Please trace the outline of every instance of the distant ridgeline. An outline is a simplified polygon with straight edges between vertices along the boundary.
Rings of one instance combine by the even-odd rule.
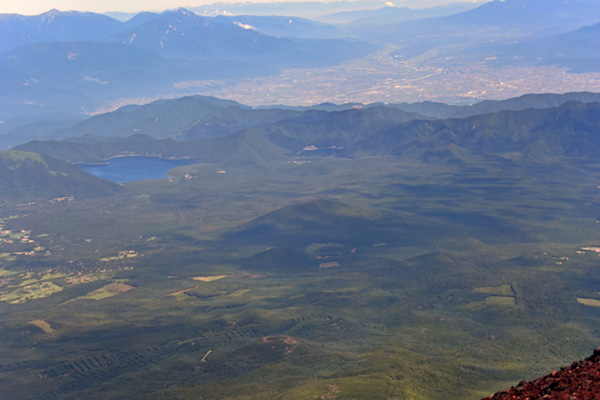
[[[181,8],[160,13],[142,12],[125,21],[89,12],[64,12],[53,10],[34,16],[3,14],[0,19],[0,119],[17,125],[25,118],[50,119],[55,122],[80,118],[82,111],[98,110],[118,99],[153,98],[219,89],[214,80],[225,80],[235,86],[242,78],[276,76],[286,69],[315,68],[326,74],[323,69],[356,59],[363,59],[380,50],[380,55],[357,65],[349,65],[350,69],[360,82],[358,95],[367,96],[369,86],[378,86],[378,79],[385,79],[389,66],[385,60],[390,58],[395,62],[412,61],[417,68],[435,65],[454,76],[457,92],[468,92],[472,85],[467,74],[452,74],[465,66],[489,69],[509,67],[523,68],[509,77],[514,83],[521,79],[522,72],[545,66],[559,67],[571,73],[600,72],[600,55],[597,51],[600,25],[600,3],[595,0],[498,0],[473,4],[456,4],[420,9],[383,6],[381,2],[347,2],[345,6],[356,11],[319,16],[319,22],[296,17],[294,12],[325,7],[324,4],[295,2],[297,8],[281,5],[228,4],[226,9],[252,9],[269,15],[248,15],[244,10],[211,18],[205,15],[223,14],[224,9],[208,11],[206,7],[195,8],[198,13]],[[340,95],[344,81],[324,84],[318,94],[324,99]],[[402,76],[410,80],[419,76],[429,85],[436,76],[414,75],[399,64],[390,77]],[[574,88],[587,87],[580,80],[568,78],[553,88]],[[289,93],[303,93],[303,79],[288,82],[295,89]],[[429,98],[439,98],[448,95],[445,89],[438,91],[434,89]],[[281,93],[284,102],[298,101],[294,96]],[[489,83],[479,82],[476,91],[484,92]],[[566,78],[556,71],[549,80]],[[284,16],[272,16],[286,9],[292,14]],[[308,85],[319,84],[307,75]],[[383,74],[370,75],[369,70],[380,70]],[[308,94],[303,101],[315,98]],[[339,8],[345,2],[335,2]]]
[[[502,101],[487,101],[470,106],[450,106],[440,103],[345,105],[325,105],[307,109],[277,108],[250,108],[231,101],[195,96],[172,100],[163,100],[142,106],[128,106],[110,113],[95,116],[68,128],[56,131],[51,135],[62,140],[33,141],[14,148],[18,150],[40,153],[69,162],[96,162],[127,154],[154,155],[171,158],[187,157],[223,168],[230,166],[265,167],[292,162],[310,161],[313,157],[340,157],[393,156],[433,162],[444,161],[465,163],[491,157],[500,160],[546,161],[555,159],[595,157],[599,147],[600,95],[591,93],[571,93],[563,95],[530,95]]]
[[[116,98],[155,97],[178,90],[185,94],[187,85],[203,80],[230,79],[278,74],[282,68],[311,68],[335,65],[347,60],[363,57],[380,47],[357,39],[331,39],[346,35],[331,26],[298,18],[271,17],[253,18],[257,28],[236,20],[200,16],[181,8],[161,13],[141,13],[124,23],[104,15],[91,13],[50,11],[36,16],[5,14],[0,17],[0,31],[5,32],[0,39],[0,86],[2,90],[0,97],[0,121],[13,115],[30,116],[34,104],[44,110],[72,116],[80,112],[82,106],[87,109],[95,109]],[[28,98],[26,105],[13,99]]]

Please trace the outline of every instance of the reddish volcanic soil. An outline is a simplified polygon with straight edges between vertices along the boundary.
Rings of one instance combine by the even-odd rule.
[[[600,348],[596,348],[592,356],[582,361],[575,362],[568,367],[565,367],[546,376],[535,380],[531,382],[522,381],[515,387],[495,394],[482,400],[535,400],[539,399],[550,400],[600,400]]]

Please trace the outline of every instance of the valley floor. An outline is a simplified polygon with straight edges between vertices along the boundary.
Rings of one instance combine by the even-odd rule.
[[[548,164],[512,165],[498,162],[432,165],[388,157],[345,159],[323,157],[306,164],[284,164],[265,170],[230,168],[225,175],[205,165],[189,165],[173,170],[174,180],[129,182],[122,192],[107,197],[58,202],[40,200],[32,205],[6,201],[0,209],[0,335],[0,380],[4,395],[11,399],[74,398],[330,399],[477,399],[586,355],[598,342],[598,253],[588,248],[600,245],[598,226],[598,167],[573,160]]]

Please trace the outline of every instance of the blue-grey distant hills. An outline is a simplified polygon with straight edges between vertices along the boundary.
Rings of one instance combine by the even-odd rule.
[[[206,82],[218,86],[221,80],[234,81],[245,78],[278,74],[283,68],[318,68],[331,66],[355,58],[361,58],[383,47],[376,44],[350,39],[324,39],[339,36],[340,28],[298,18],[265,16],[223,16],[214,18],[197,15],[184,8],[160,13],[143,12],[124,22],[100,14],[51,11],[42,15],[29,17],[10,14],[0,16],[0,61],[0,121],[4,121],[0,130],[7,132],[9,128],[35,121],[67,119],[81,119],[81,114],[95,111],[109,101],[125,98],[168,97],[197,93]],[[600,16],[600,2],[593,0],[495,0],[466,11],[440,17],[407,20],[386,24],[381,18],[411,18],[428,13],[434,9],[411,12],[411,17],[402,16],[406,10],[393,8],[375,12],[365,19],[360,19],[352,33],[373,41],[393,42],[398,50],[368,62],[372,63],[390,56],[400,60],[413,58],[433,49],[420,62],[446,69],[475,62],[500,67],[507,65],[558,65],[572,72],[598,71],[600,57],[597,51]],[[185,133],[179,132],[180,137],[197,138],[204,136],[207,130],[198,124]],[[228,125],[221,133],[248,126],[244,123]],[[45,134],[37,127],[28,137]],[[16,142],[2,139],[0,145]],[[432,110],[436,104],[427,104]]]
[[[280,37],[313,38],[338,38],[343,36],[347,36],[347,33],[332,25],[303,18],[291,16],[269,15],[216,15],[212,17],[200,16],[208,21],[212,20],[219,23],[229,24],[232,23],[245,29],[250,29],[264,34],[269,36]],[[127,23],[130,27],[134,27],[142,25],[159,17],[160,13],[142,12],[130,18]]]
[[[476,115],[494,113],[502,111],[519,111],[529,109],[536,109],[553,108],[558,107],[567,102],[574,101],[584,103],[600,102],[600,93],[584,92],[572,92],[561,94],[550,93],[528,94],[513,98],[502,100],[486,100],[470,105],[463,106],[449,105],[444,103],[436,102],[400,103],[390,105],[405,111],[418,113],[438,119],[455,118],[463,118]]]
[[[349,118],[353,113],[342,114],[331,112],[367,108],[377,108],[380,112],[371,112],[369,115],[388,122],[398,123],[416,119],[435,119],[460,118],[503,111],[517,111],[529,109],[540,109],[557,107],[567,102],[574,101],[585,103],[600,102],[600,93],[580,92],[562,94],[531,94],[504,100],[487,100],[467,106],[457,106],[433,102],[386,104],[381,103],[345,105],[322,105],[311,108],[260,107],[255,109],[233,101],[204,96],[189,96],[177,99],[161,100],[142,106],[127,106],[112,112],[98,115],[64,129],[55,130],[53,138],[74,138],[89,135],[107,137],[124,137],[139,133],[162,139],[170,137],[179,140],[193,141],[210,137],[223,136],[258,126],[276,123],[291,125],[301,123],[311,123],[337,120],[351,130],[357,132],[363,129],[373,128],[375,121],[371,120],[365,125],[364,121]],[[331,126],[333,133],[337,127]]]
[[[6,51],[0,59],[0,84],[4,95],[10,93],[15,95],[28,94],[34,95],[45,90],[81,91],[83,95],[87,87],[99,93],[117,85],[122,85],[130,81],[145,81],[147,76],[154,78],[152,71],[163,72],[173,64],[155,53],[139,47],[129,47],[115,43],[81,42],[54,42],[33,44]]]
[[[304,66],[309,67],[335,64],[343,60],[363,56],[375,49],[370,44],[337,40],[323,40],[319,39],[307,40],[280,38],[268,36],[253,29],[246,29],[241,23],[237,24],[233,20],[202,17],[184,9],[177,10],[164,12],[151,21],[108,38],[109,41],[148,49],[165,57],[189,59],[224,58],[234,60],[249,60],[282,66]]]
[[[135,28],[142,29],[158,29],[166,28],[163,32],[167,38],[167,29],[184,28],[189,29],[200,24],[208,28],[218,27],[223,29],[225,25],[234,25],[238,28],[255,30],[269,36],[307,38],[325,38],[340,37],[346,34],[330,25],[301,18],[277,16],[233,16],[202,17],[184,9],[160,13],[142,12],[125,21],[120,21],[105,15],[88,12],[69,11],[65,12],[54,9],[39,15],[28,16],[16,14],[0,14],[0,52],[30,44],[60,41],[102,41],[129,31]],[[153,21],[151,25],[140,28]]]
[[[393,7],[387,6],[375,9],[352,11],[345,11],[316,18],[316,20],[327,23],[333,24],[346,25],[340,27],[351,28],[368,25],[371,26],[383,24],[388,24],[417,19],[431,18],[451,15],[463,12],[477,7],[477,4],[467,3],[456,3],[447,5],[420,9],[414,9],[406,7]]]
[[[547,30],[557,30],[568,31],[600,21],[600,2],[593,0],[493,0],[474,9],[454,15],[440,18],[436,20],[446,26],[461,25],[468,29],[474,27],[484,27],[490,29],[495,27],[535,33]]]
[[[259,15],[288,16],[292,15],[300,17],[314,19],[320,16],[345,11],[351,9],[364,10],[373,9],[381,6],[381,0],[339,0],[327,2],[319,1],[276,1],[269,2],[241,2],[213,3],[189,8],[200,15],[217,15],[225,13],[231,15]]]
[[[487,100],[467,106],[459,106],[436,102],[402,103],[391,104],[375,103],[366,105],[353,103],[339,105],[326,103],[310,107],[296,107],[276,106],[252,108],[234,101],[204,96],[189,96],[181,98],[157,101],[144,105],[129,105],[108,113],[96,115],[81,121],[54,121],[36,122],[12,129],[0,136],[0,148],[7,148],[33,140],[67,139],[90,144],[111,141],[105,138],[124,137],[135,135],[145,135],[154,139],[173,139],[177,141],[192,141],[229,135],[248,129],[269,124],[288,125],[288,129],[298,129],[304,133],[309,125],[298,125],[330,122],[331,132],[335,132],[341,127],[332,123],[337,118],[348,124],[351,131],[370,130],[382,123],[399,123],[414,119],[436,119],[459,118],[502,111],[514,111],[557,107],[569,101],[576,101],[584,103],[600,102],[600,93],[575,92],[563,94],[531,94],[504,100]],[[341,118],[343,114],[331,112],[376,108],[380,112],[370,112],[368,116],[376,118],[368,122]],[[349,115],[362,115],[357,113]]]
[[[24,45],[37,43],[59,41],[96,40],[101,40],[110,35],[123,29],[125,24],[107,16],[88,12],[63,12],[56,10],[51,10],[42,14],[34,16],[27,16],[16,14],[0,14],[0,52]]]
[[[444,17],[422,19],[383,25],[375,33],[370,27],[358,29],[359,35],[372,40],[401,44],[402,48],[391,53],[397,60],[407,60],[435,50],[435,56],[430,62],[445,68],[448,62],[452,65],[466,65],[474,63],[485,63],[494,67],[515,66],[554,65],[567,68],[571,72],[596,72],[600,70],[598,46],[600,15],[600,2],[593,0],[494,0],[468,11]]]
[[[366,110],[353,109],[336,112],[313,110],[302,111],[277,109],[262,109],[254,110],[242,106],[230,105],[213,98],[189,97],[136,108],[126,109],[95,117],[57,133],[62,136],[74,136],[61,141],[33,141],[16,148],[24,150],[44,153],[60,159],[76,162],[97,161],[123,154],[135,153],[171,157],[203,157],[207,162],[241,165],[261,165],[286,158],[288,154],[302,153],[304,147],[314,145],[325,149],[318,154],[331,154],[331,146],[343,148],[381,129],[418,118],[427,119],[420,114],[407,112],[389,107],[373,107]]]
[[[109,100],[124,97],[136,97],[157,96],[177,90],[185,91],[185,84],[177,86],[180,82],[216,79],[234,79],[277,74],[283,67],[323,67],[368,54],[378,47],[367,43],[337,39],[305,39],[268,36],[235,20],[201,17],[183,8],[158,14],[142,13],[124,23],[103,15],[88,13],[51,11],[38,16],[0,15],[0,52],[0,82],[0,121],[62,112],[69,110],[74,118],[77,113],[95,109]],[[294,35],[299,36],[317,26],[326,31],[326,25],[297,19]],[[277,20],[255,17],[252,22],[272,30],[277,26],[283,37],[284,24]]]
[[[530,64],[539,65],[556,65],[567,68],[573,73],[592,72],[600,72],[600,47],[600,23],[584,27],[571,32],[555,35],[549,37],[525,40],[493,47],[491,52],[489,48],[479,48],[474,51],[486,52],[487,58],[494,57],[489,63],[497,66]]]
[[[528,36],[547,36],[571,31],[600,22],[600,2],[593,0],[493,0],[478,7],[464,12],[446,16],[406,21],[381,25],[377,31],[367,28],[359,31],[360,36],[381,41],[406,43],[414,48],[420,46],[429,48],[455,42],[480,42]]]
[[[30,16],[17,14],[0,14],[0,52],[25,45],[38,43],[83,41],[101,41],[114,34],[139,25],[157,17],[156,13],[144,12],[140,13],[127,21],[120,21],[105,15],[91,12],[63,11],[53,9],[42,14]]]
[[[347,36],[345,32],[336,27],[322,22],[318,22],[302,18],[281,16],[260,16],[246,15],[230,16],[223,15],[215,17],[215,20],[224,23],[232,23],[244,28],[254,30],[270,36],[279,37],[314,38],[337,38]]]
[[[167,59],[147,49],[114,43],[94,42],[49,42],[29,45],[10,50],[0,55],[0,121],[14,117],[50,114],[70,109],[73,114],[102,106],[106,100],[110,98],[144,96],[151,87],[153,92],[171,89],[174,81],[188,79],[192,77],[213,77],[213,66],[222,66],[218,76],[226,76],[229,70],[230,62],[219,65],[219,61],[214,61],[205,66],[201,63],[192,64],[186,61],[175,61]],[[242,66],[236,66],[231,73],[240,76]],[[249,75],[256,70],[245,64]]]
[[[485,158],[490,159],[494,158],[507,162],[524,160],[536,162],[545,162],[566,158],[594,159],[600,148],[600,103],[567,102],[558,107],[542,109],[529,109],[518,111],[503,111],[495,113],[478,115],[461,119],[449,119],[429,121],[416,120],[380,131],[353,146],[344,154],[353,156],[378,155],[417,158],[430,162],[438,161],[471,162]]]
[[[253,125],[251,121],[268,122],[261,115],[274,112],[265,110],[255,110],[234,101],[202,96],[190,96],[182,98],[169,100],[161,100],[142,106],[126,106],[112,112],[95,116],[65,129],[56,131],[53,137],[58,138],[72,138],[90,135],[104,137],[124,137],[136,134],[144,134],[159,139],[181,136],[184,131],[192,129],[206,132],[205,137],[218,136],[220,131],[224,134],[235,132]],[[278,117],[283,118],[280,112]]]

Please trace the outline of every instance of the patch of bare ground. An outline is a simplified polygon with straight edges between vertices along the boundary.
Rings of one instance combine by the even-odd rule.
[[[334,261],[330,262],[322,263],[318,266],[323,269],[339,267],[340,265],[338,261]]]
[[[285,345],[284,350],[284,355],[290,355],[295,351],[299,344],[299,340],[293,337],[286,335],[281,336],[275,336],[263,337],[262,343],[267,344],[273,344],[274,349],[276,344],[282,343]]]
[[[107,290],[112,293],[121,293],[126,292],[135,288],[136,287],[125,283],[121,283],[110,287]]]
[[[173,296],[187,292],[198,288],[199,286],[200,285],[196,285],[195,287],[188,288],[177,291],[164,294],[159,297],[159,299],[169,296]]]
[[[54,332],[54,330],[49,323],[45,321],[40,319],[35,319],[37,320],[33,320],[28,323],[29,324],[33,325],[39,328],[45,333],[49,334]]]
[[[210,282],[218,280],[229,277],[228,275],[220,275],[216,276],[199,276],[191,278],[194,280],[205,282]]]
[[[340,391],[339,387],[337,385],[333,384],[327,384],[328,392],[320,397],[321,400],[332,400],[337,398],[337,393],[341,392]]]

